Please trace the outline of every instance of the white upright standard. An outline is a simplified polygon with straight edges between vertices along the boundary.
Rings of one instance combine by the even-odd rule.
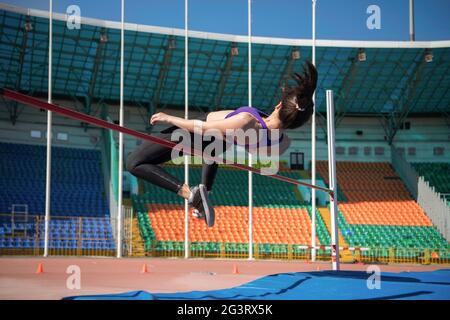
[[[185,0],[185,115],[185,119],[188,119],[188,107],[189,99],[188,101],[189,96],[188,85],[188,39],[189,41],[188,32],[188,0]],[[185,246],[184,244],[185,259],[189,258],[189,209],[188,200],[185,200]],[[184,183],[189,186],[189,164],[190,156],[186,155],[184,157],[184,171],[185,179]]]
[[[338,232],[339,234],[338,225],[338,221],[337,217],[338,213],[337,209],[337,189],[336,172],[335,149],[335,138],[334,109],[333,90],[326,90],[327,116],[328,159],[329,179],[329,188],[334,193],[330,193],[330,209],[331,231],[331,251],[332,267],[334,271],[340,271],[339,243]]]
[[[46,183],[45,206],[44,248],[44,257],[48,256],[49,225],[51,205],[51,156],[52,134],[52,111],[47,111],[47,142],[46,165]],[[52,38],[52,23],[53,19],[52,0],[49,0],[49,49],[48,72],[48,103],[52,103]]]
[[[118,202],[117,225],[117,258],[121,258],[122,254],[122,227],[123,205],[123,146],[124,142],[123,137],[123,133],[119,131],[119,143],[118,176]],[[124,1],[126,0],[121,0],[121,36],[120,59],[120,101],[119,122],[120,126],[124,127],[124,107],[123,103],[124,97]]]
[[[252,21],[252,9],[251,0],[248,0],[248,106],[252,108],[252,31],[251,27]],[[248,228],[249,236],[249,245],[248,243],[249,250],[249,254],[248,259],[253,261],[253,175],[250,170],[248,173],[248,196],[249,230]],[[249,161],[249,166],[252,167],[253,158],[251,153],[248,153]]]

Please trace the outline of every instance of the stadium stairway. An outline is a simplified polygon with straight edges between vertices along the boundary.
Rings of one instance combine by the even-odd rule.
[[[146,255],[145,252],[144,243],[140,234],[140,229],[137,217],[133,217],[132,234],[132,255],[138,257],[143,257]]]
[[[138,213],[135,209],[132,220],[132,255],[138,257],[144,257],[145,255],[144,243],[142,239],[141,232],[139,225],[139,221],[138,218],[139,212]],[[133,206],[133,200],[130,198],[124,198],[123,201],[123,205],[128,206]]]
[[[303,170],[298,171],[299,174],[302,179],[311,179],[311,175],[309,171]]]
[[[298,199],[300,203],[304,203],[305,202],[302,195],[301,194],[297,186],[293,186],[293,191],[296,198]]]
[[[329,209],[326,207],[319,207],[318,211],[322,218],[324,222],[328,232],[331,236],[331,217]],[[345,250],[341,250],[340,252],[340,256],[341,262],[348,263],[353,263],[354,259],[352,253],[347,249]],[[339,246],[342,247],[348,247],[348,245],[343,236],[341,232],[341,230],[339,230],[339,236],[338,234]]]
[[[436,191],[446,196],[447,203],[450,207],[450,163],[410,163],[413,167],[420,176],[423,176],[426,181],[428,181],[431,186],[435,188]]]

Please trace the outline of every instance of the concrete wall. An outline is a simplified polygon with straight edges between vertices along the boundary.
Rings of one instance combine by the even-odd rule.
[[[343,147],[346,152],[342,155],[336,155],[338,161],[383,161],[390,162],[390,147],[385,139],[385,134],[379,118],[346,117],[336,128],[336,148]],[[410,130],[400,130],[397,134],[394,140],[394,146],[405,148],[405,152],[406,159],[410,162],[446,162],[450,161],[450,128],[442,118],[412,118],[407,120],[411,123]],[[311,154],[311,125],[309,124],[292,134],[295,139],[295,143],[293,144],[292,151],[305,152],[305,160],[308,164]],[[324,131],[317,125],[317,146],[316,151],[318,160],[327,158],[327,152],[326,137]],[[444,147],[444,156],[433,156],[433,149],[436,147]],[[384,148],[384,155],[375,155],[375,148]],[[416,148],[416,155],[408,155],[408,148]],[[357,154],[353,155],[349,153],[351,147],[357,147]],[[364,147],[370,147],[371,151],[370,155],[364,155]],[[363,131],[363,135],[357,135],[355,131]]]

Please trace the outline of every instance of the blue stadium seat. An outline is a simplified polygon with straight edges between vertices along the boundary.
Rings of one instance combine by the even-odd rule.
[[[101,167],[101,153],[97,150],[90,150],[59,147],[52,147],[52,156],[57,160],[52,162],[52,194],[50,230],[50,248],[77,248],[79,243],[75,240],[62,240],[60,239],[77,238],[81,227],[84,238],[102,238],[113,239],[110,231],[104,233],[104,227],[110,228],[110,220],[99,221],[94,218],[109,216],[109,209],[105,194],[103,177]],[[29,215],[43,215],[45,208],[44,198],[45,190],[45,164],[46,146],[6,143],[0,143],[0,189],[2,193],[0,197],[0,212],[11,212],[11,206],[15,203],[28,204]],[[19,239],[11,239],[12,229],[10,217],[0,217],[0,248],[12,248],[16,247],[31,248],[35,246],[35,238]],[[14,230],[19,231],[26,231],[29,237],[33,236],[36,231],[35,221],[24,223],[16,223]],[[78,219],[62,219],[57,217],[83,217],[83,223],[80,227]],[[43,237],[45,225],[42,220],[38,227],[39,234]],[[91,248],[95,245],[89,241],[83,241],[83,247]],[[39,246],[44,247],[43,239],[39,239]]]

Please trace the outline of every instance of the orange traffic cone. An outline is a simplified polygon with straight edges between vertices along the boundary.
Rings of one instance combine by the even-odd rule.
[[[148,270],[147,265],[148,264],[144,263],[141,270],[141,273],[148,273]]]
[[[44,273],[43,266],[43,264],[41,263],[39,263],[36,271],[36,274],[39,274]]]
[[[235,274],[239,274],[240,273],[238,268],[237,265],[234,265],[233,268],[233,272],[231,273]]]

